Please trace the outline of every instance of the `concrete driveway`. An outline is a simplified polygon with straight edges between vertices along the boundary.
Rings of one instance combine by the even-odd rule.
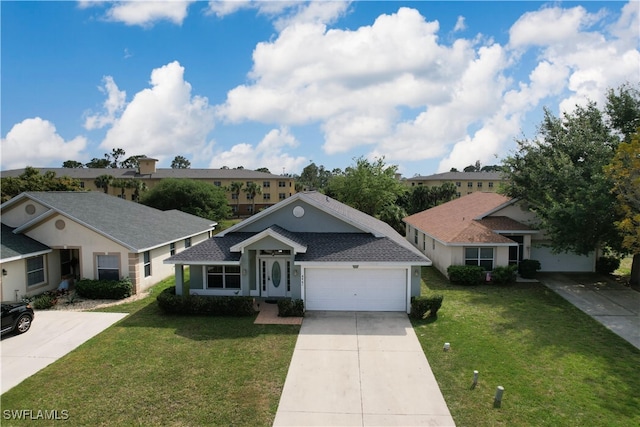
[[[406,314],[401,313],[345,312],[307,312],[299,334],[273,426],[366,426],[370,425],[399,426],[451,426],[455,425],[425,356]]]
[[[573,274],[548,273],[539,275],[541,282],[581,310],[595,319],[639,349],[640,349],[640,292],[634,290],[619,284],[602,276],[594,274]]]
[[[34,320],[29,331],[20,335],[4,335],[0,344],[1,374],[1,393],[4,393],[24,380],[71,351],[89,339],[128,315],[124,313],[98,313],[63,311],[36,311]]]

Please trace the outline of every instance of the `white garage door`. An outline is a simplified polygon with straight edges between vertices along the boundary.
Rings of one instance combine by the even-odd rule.
[[[595,258],[593,253],[588,256],[583,256],[567,253],[553,253],[549,247],[539,247],[533,246],[531,250],[531,258],[540,261],[541,265],[541,271],[546,272],[590,272],[594,271],[595,263]]]
[[[307,310],[354,311],[406,311],[406,269],[369,269],[361,267],[357,269],[328,269],[306,268],[305,273],[305,306]]]

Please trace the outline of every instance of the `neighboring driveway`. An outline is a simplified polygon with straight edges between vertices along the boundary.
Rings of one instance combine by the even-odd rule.
[[[1,362],[1,393],[4,393],[27,378],[71,351],[92,337],[96,335],[126,316],[126,313],[97,313],[62,311],[36,311],[34,320],[29,331],[20,335],[7,334],[3,336],[0,346]]]
[[[540,275],[540,281],[580,309],[635,346],[640,350],[640,293],[597,274],[573,274],[547,273]]]
[[[405,313],[343,312],[306,312],[299,334],[273,426],[363,426],[374,425],[397,426],[451,426],[455,425],[415,333]]]

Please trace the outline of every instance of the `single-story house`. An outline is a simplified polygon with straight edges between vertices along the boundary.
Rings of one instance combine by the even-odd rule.
[[[169,258],[165,262],[176,266],[176,294],[221,295],[241,295],[267,299],[290,298],[304,300],[305,310],[398,311],[410,311],[410,297],[420,295],[421,267],[431,265],[430,260],[387,224],[318,192],[301,192],[243,221],[202,243]],[[188,287],[183,281],[185,267],[189,267],[190,279]]]
[[[217,223],[176,210],[162,211],[133,202],[110,196],[100,192],[25,192],[0,205],[2,236],[0,260],[2,271],[1,282],[2,300],[14,300],[57,288],[63,277],[95,279],[115,279],[130,278],[136,293],[173,274],[173,269],[163,262],[166,258],[210,237]]]
[[[404,218],[406,226],[406,239],[428,257],[439,271],[446,275],[449,265],[480,265],[490,272],[494,267],[517,264],[524,259],[535,259],[541,262],[541,271],[550,272],[595,272],[595,252],[586,256],[570,253],[553,253],[544,231],[536,228],[536,216],[515,199],[500,194],[485,192],[475,192],[449,202]]]

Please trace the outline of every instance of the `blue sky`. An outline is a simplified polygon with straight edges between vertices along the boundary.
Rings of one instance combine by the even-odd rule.
[[[515,148],[514,138],[533,137],[545,105],[555,112],[566,111],[591,99],[602,105],[607,89],[640,81],[640,2],[372,1],[339,2],[257,1],[208,2],[200,1],[73,2],[1,1],[1,170],[30,166],[59,168],[66,159],[85,162],[122,147],[128,156],[142,154],[159,159],[161,167],[168,167],[177,154],[189,159],[193,168],[267,167],[274,173],[299,173],[312,161],[329,169],[348,167],[356,157],[385,157],[386,163],[397,165],[403,176],[426,175],[476,163],[495,164]]]

